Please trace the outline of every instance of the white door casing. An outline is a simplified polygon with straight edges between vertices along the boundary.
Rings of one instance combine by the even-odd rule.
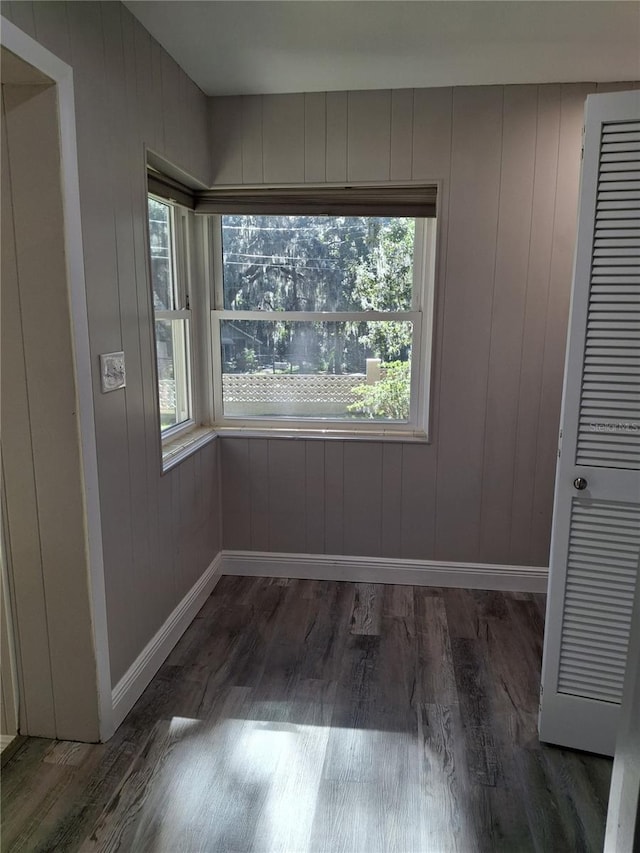
[[[640,545],[640,91],[589,96],[587,100],[578,227],[556,481],[539,724],[540,740],[565,746],[610,755],[614,754]]]
[[[72,369],[63,373],[65,382],[74,384],[73,416],[77,418],[78,435],[65,434],[65,440],[75,441],[80,489],[73,494],[81,500],[82,518],[83,559],[73,563],[57,562],[62,568],[59,576],[53,577],[51,572],[40,572],[33,588],[38,589],[40,597],[47,595],[45,642],[41,643],[42,630],[34,647],[44,660],[56,661],[56,688],[60,706],[66,714],[62,731],[62,713],[46,714],[45,724],[59,737],[89,740],[107,740],[114,732],[104,580],[104,575],[92,380],[92,366],[89,343],[78,176],[73,69],[2,16],[0,20],[0,41],[4,49],[17,58],[18,64],[31,68],[54,84],[56,101],[55,117],[61,210],[54,212],[62,221],[65,282],[65,306],[69,317],[63,328],[69,339]],[[12,569],[10,580],[15,604],[16,652],[21,714],[26,706],[25,693],[24,636],[33,636],[32,626],[39,623],[33,604],[34,595],[24,593],[21,606],[17,601],[15,579],[20,578],[23,592],[33,578],[16,568],[16,554],[11,549]],[[45,707],[42,700],[46,688],[35,675],[32,666],[29,680],[34,696],[33,708]],[[65,643],[72,648],[77,633],[82,633],[82,657],[89,673],[79,670],[79,656],[62,650]],[[40,734],[24,726],[21,722],[21,734]],[[10,75],[3,74],[3,86],[13,83]],[[55,477],[46,477],[47,485],[55,484]],[[55,500],[41,502],[55,509]],[[40,431],[46,437],[53,433],[50,429]],[[26,202],[31,203],[31,196],[22,193]],[[38,227],[28,215],[30,227]],[[22,507],[15,505],[18,516]],[[73,624],[73,632],[66,629]]]
[[[604,849],[604,853],[636,853],[640,847],[640,584],[637,584],[633,611],[624,690],[614,763],[611,778]]]

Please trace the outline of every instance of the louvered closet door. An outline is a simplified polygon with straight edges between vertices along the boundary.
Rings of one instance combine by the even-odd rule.
[[[632,606],[640,558],[640,91],[590,96],[587,101],[578,230],[556,484],[540,712],[540,740],[604,754],[613,754],[625,670]]]

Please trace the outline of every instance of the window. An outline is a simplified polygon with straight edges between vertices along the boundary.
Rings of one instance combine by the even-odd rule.
[[[282,214],[276,213],[224,213],[214,217],[215,288],[213,318],[214,395],[216,423],[225,427],[330,430],[340,432],[374,432],[425,433],[427,409],[435,218],[406,216]]]
[[[215,190],[190,189],[182,183],[179,172],[149,153],[148,192],[148,225],[156,342],[159,406],[165,471],[218,431],[269,432],[280,435],[395,435],[401,438],[427,437],[436,223],[436,186],[341,187]]]
[[[163,199],[148,195],[148,225],[151,280],[154,310],[160,426],[163,439],[173,437],[182,430],[193,426],[192,347],[191,313],[189,299],[190,272],[188,211]]]

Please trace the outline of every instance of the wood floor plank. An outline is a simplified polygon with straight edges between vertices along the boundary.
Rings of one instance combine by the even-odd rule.
[[[43,822],[59,797],[63,797],[73,775],[72,768],[57,764],[42,765],[38,765],[38,773],[25,776],[23,788],[9,799],[3,791],[2,823],[3,821],[2,838],[3,848],[14,851],[24,851],[29,850],[30,841],[36,829]]]
[[[234,774],[220,775],[220,770],[232,770],[234,766],[233,756],[237,754],[241,743],[246,746],[246,730],[249,725],[241,710],[250,698],[249,688],[229,688],[216,720],[207,724],[194,719],[180,718],[159,721],[152,730],[117,791],[81,847],[81,853],[93,851],[137,851],[201,849],[215,837],[229,844],[229,848],[246,846],[246,840],[242,838],[245,828],[237,819],[236,806],[228,802],[229,786],[235,782]],[[244,793],[247,797],[255,796],[255,786],[247,778]],[[227,797],[213,796],[215,791],[226,787]]]
[[[488,629],[486,615],[481,610],[471,591],[462,589],[448,589],[444,597],[449,634],[452,639],[463,639],[474,640],[487,637]]]
[[[45,763],[61,764],[79,767],[92,752],[92,745],[70,741],[55,741],[47,751],[43,759]]]
[[[270,777],[266,800],[254,830],[252,846],[254,850],[287,851],[307,850],[311,836],[321,778],[321,773],[328,741],[336,687],[336,683],[309,679],[299,681],[291,692],[289,701],[281,703],[286,708],[277,715],[284,719],[279,724],[267,721],[262,724],[265,739],[269,741],[270,756],[277,758]],[[252,707],[251,718],[257,718]]]
[[[41,803],[33,821],[24,822],[20,828],[20,833],[10,841],[4,830],[13,824],[3,810],[3,823],[2,840],[7,850],[42,851],[77,850],[87,830],[94,822],[120,783],[139,747],[127,740],[125,731],[119,730],[108,745],[90,745],[91,753],[79,767],[67,766],[67,771],[62,777],[64,784],[53,787],[48,803]],[[41,765],[37,765],[34,772],[39,776]],[[20,796],[25,796],[26,791],[21,791]],[[7,794],[3,787],[3,797]]]
[[[445,604],[442,596],[425,595],[417,588],[415,596],[415,609],[417,664],[416,674],[418,679],[421,703],[449,706],[457,704],[458,698],[453,662],[449,629]]]
[[[383,586],[378,584],[355,583],[355,588],[353,612],[351,619],[351,633],[357,635],[380,635],[380,620],[382,612],[382,606]]]
[[[406,730],[415,731],[417,688],[418,650],[414,620],[408,620],[404,618],[383,617],[381,624],[382,628],[379,659],[376,674],[377,683],[376,694],[381,705],[384,703],[385,716],[389,717],[405,730],[408,720],[413,721]],[[393,727],[392,721],[388,721],[388,726]]]
[[[517,749],[514,755],[514,760],[521,783],[526,784],[527,796],[523,799],[533,846],[536,853],[545,853],[551,850],[571,850],[571,844],[565,828],[557,801],[550,790],[541,750],[537,749]]]
[[[127,743],[128,748],[119,755],[109,754],[108,761],[101,764],[83,795],[79,792],[74,796],[71,807],[68,802],[64,801],[65,813],[52,832],[47,832],[47,828],[42,826],[38,827],[38,835],[45,837],[46,841],[35,849],[39,851],[76,851],[80,849],[87,832],[96,822],[111,797],[120,784],[122,777],[133,757],[135,745]]]
[[[304,655],[300,665],[300,678],[337,679],[349,630],[354,598],[354,584],[339,582],[328,584],[318,581],[313,581],[312,589],[306,588],[311,604],[309,609],[304,642]]]
[[[537,710],[540,684],[539,677],[541,661],[541,652],[528,632],[520,630],[518,621],[512,618],[513,614],[509,611],[507,619],[491,619],[486,642],[489,677],[492,688],[490,697],[494,717],[499,719],[499,725],[495,730],[506,750],[507,744],[529,747],[537,747]]]
[[[132,843],[137,831],[139,820],[152,790],[153,775],[168,749],[175,742],[177,734],[170,721],[159,721],[151,731],[114,796],[88,837],[80,848],[82,852],[132,849]]]
[[[383,599],[382,612],[383,616],[390,616],[405,619],[410,626],[415,618],[414,607],[414,588],[410,586],[389,585],[383,586]]]
[[[454,638],[451,642],[459,703],[466,743],[468,769],[472,786],[495,786],[501,773],[501,765],[491,726],[491,709],[483,663],[484,640],[471,641],[466,639]]]
[[[570,853],[602,850],[611,760],[546,746],[537,739],[537,708],[545,597],[527,594],[289,579],[224,577],[111,741],[97,746],[28,738],[2,771],[2,849],[27,853],[69,853],[119,850],[138,853],[359,853]]]
[[[452,706],[423,703],[419,705],[418,731],[420,754],[420,769],[419,773],[420,791],[420,850],[444,850],[454,853],[467,853],[475,848],[474,834],[468,820],[465,807],[469,789],[469,777],[464,755],[464,738],[458,705]]]
[[[29,778],[33,773],[33,767],[39,764],[47,753],[56,742],[48,739],[32,737],[23,742],[22,746],[7,765],[7,769],[2,768],[2,783],[0,790],[3,806],[10,805],[17,792],[28,784]]]
[[[168,662],[178,665],[196,665],[208,667],[220,685],[229,684],[236,686],[254,686],[261,677],[270,645],[282,614],[287,592],[287,587],[271,585],[264,588],[268,599],[258,606],[254,603],[239,604],[224,611],[214,620],[206,620],[207,624],[198,625],[195,632],[179,644],[169,657]]]
[[[310,853],[368,853],[384,850],[383,817],[378,786],[373,782],[342,781],[323,779],[318,795],[316,811],[309,848]]]
[[[380,714],[376,702],[374,683],[376,666],[379,655],[380,636],[356,636],[349,639],[343,655],[343,663],[337,687],[332,723],[323,770],[323,780],[344,782],[366,782],[375,778],[376,748],[375,723]]]
[[[147,733],[158,720],[180,717],[190,717],[195,716],[200,705],[205,687],[204,677],[197,678],[185,677],[185,668],[165,664],[135,705],[117,732],[124,733],[132,740],[136,740],[141,732]]]
[[[547,747],[542,750],[547,782],[557,803],[563,826],[569,841],[570,849],[580,850],[586,853],[598,853],[603,849],[604,839],[604,824],[603,815],[606,815],[608,788],[604,791],[598,774],[611,766],[608,759],[556,748]]]
[[[471,812],[475,824],[473,832],[478,851],[483,853],[533,853],[533,844],[521,804],[514,800],[513,794],[506,787],[476,787],[471,790]]]

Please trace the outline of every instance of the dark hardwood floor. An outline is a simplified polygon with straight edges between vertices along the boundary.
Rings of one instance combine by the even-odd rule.
[[[543,746],[537,740],[536,723],[543,626],[543,597],[526,594],[327,582],[224,577],[111,742],[94,746],[29,738],[2,773],[2,849],[6,851],[114,851],[308,853],[422,853],[528,851],[580,853],[602,849],[611,765],[609,759]]]

